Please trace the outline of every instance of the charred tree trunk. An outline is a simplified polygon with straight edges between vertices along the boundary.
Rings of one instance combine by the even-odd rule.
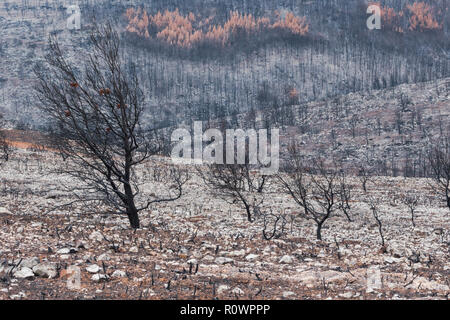
[[[450,210],[450,194],[449,190],[446,190],[447,205],[447,206]]]
[[[251,210],[250,204],[249,206],[246,202],[245,204],[245,208],[247,213],[247,220],[252,223],[253,222]]]
[[[323,222],[319,223],[317,223],[317,227],[316,234],[317,240],[322,240],[321,231],[323,226]]]
[[[127,209],[127,215],[129,219],[130,224],[133,229],[139,229],[140,227],[140,221],[138,213],[135,206],[133,204],[133,206]]]

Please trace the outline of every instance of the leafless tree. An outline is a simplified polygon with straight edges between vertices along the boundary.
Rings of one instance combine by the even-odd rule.
[[[407,206],[409,210],[411,215],[411,219],[413,227],[415,227],[415,214],[418,204],[419,206],[420,199],[418,195],[414,194],[407,194],[402,198],[402,202]]]
[[[347,198],[347,203],[350,196],[345,181],[341,179],[341,172],[333,164],[332,168],[327,167],[323,159],[318,158],[308,162],[301,156],[298,146],[292,144],[289,148],[290,154],[290,160],[286,168],[286,173],[277,175],[281,185],[284,189],[302,209],[301,216],[306,219],[313,220],[316,224],[316,233],[317,239],[322,240],[321,230],[326,221],[336,213],[345,207],[341,201]]]
[[[381,244],[384,251],[385,245],[385,239],[383,231],[383,227],[382,222],[379,215],[379,200],[369,196],[368,203],[373,216],[376,221],[381,240]]]
[[[59,139],[58,147],[67,160],[63,172],[78,180],[80,185],[72,192],[84,192],[79,201],[100,201],[112,208],[116,213],[127,214],[132,228],[140,228],[139,212],[148,208],[154,203],[175,200],[182,196],[182,188],[188,177],[183,172],[175,168],[171,170],[167,178],[170,188],[164,196],[156,195],[150,199],[137,198],[139,194],[139,181],[136,175],[136,167],[144,163],[162,148],[155,138],[154,131],[143,127],[142,118],[144,107],[144,98],[134,66],[125,65],[120,54],[120,37],[110,24],[103,26],[96,26],[90,37],[90,53],[85,57],[84,68],[80,68],[66,59],[55,37],[49,38],[49,52],[45,59],[45,63],[34,69],[39,83],[35,87],[40,107],[51,120],[56,123]]]
[[[205,169],[199,168],[198,171],[206,185],[209,187],[213,194],[233,204],[238,203],[245,209],[248,222],[254,222],[255,215],[259,214],[259,209],[264,200],[263,191],[269,177],[260,174],[254,166],[247,163],[245,164],[207,164]]]
[[[434,181],[433,187],[436,192],[444,197],[445,201],[446,199],[447,206],[450,210],[450,138],[441,138],[438,142],[433,144],[428,153],[428,160],[430,165],[431,173],[432,177]]]
[[[347,182],[347,178],[346,174],[344,170],[341,170],[340,175],[340,180],[339,201],[339,208],[344,214],[347,218],[349,222],[353,222],[350,216],[351,205],[350,204],[352,196],[352,186]]]
[[[263,218],[263,235],[264,239],[269,240],[274,239],[278,239],[284,235],[287,223],[286,214],[283,213],[275,214],[272,209],[270,209],[262,214]],[[268,231],[269,228],[272,231]]]
[[[359,168],[358,173],[358,177],[361,182],[362,187],[364,192],[367,192],[367,186],[368,182],[370,182],[373,176],[373,170],[367,165],[360,165]]]
[[[8,161],[11,153],[12,149],[6,140],[5,134],[2,130],[3,124],[3,117],[1,113],[0,116],[0,165],[4,164],[3,163]]]
[[[0,130],[0,165],[9,160],[10,152],[11,150],[7,142],[6,141],[4,134]]]

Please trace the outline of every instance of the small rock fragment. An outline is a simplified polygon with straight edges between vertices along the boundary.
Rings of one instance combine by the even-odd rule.
[[[90,272],[88,273],[92,273],[94,274],[99,272],[100,271],[100,267],[98,265],[94,264],[91,265],[86,268],[86,271]]]
[[[288,255],[284,255],[280,260],[279,263],[284,264],[292,264],[294,261],[294,257]]]

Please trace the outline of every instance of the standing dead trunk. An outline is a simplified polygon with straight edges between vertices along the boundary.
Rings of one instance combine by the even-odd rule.
[[[321,232],[323,224],[324,223],[318,223],[317,226],[316,234],[317,240],[322,240]]]
[[[450,193],[448,188],[446,191],[447,206],[450,210]]]
[[[139,229],[140,227],[140,222],[139,218],[138,211],[135,204],[133,191],[129,183],[124,183],[124,187],[126,199],[125,198],[126,212],[130,222],[131,227],[134,229]],[[126,170],[127,178],[129,175],[129,170]]]
[[[252,222],[251,223],[253,222],[251,210],[250,204],[249,206],[246,202],[245,204],[245,207],[247,215],[247,218],[248,222]]]
[[[140,227],[140,221],[138,213],[135,206],[133,204],[133,207],[127,209],[127,214],[129,219],[130,225],[133,229],[139,229]]]

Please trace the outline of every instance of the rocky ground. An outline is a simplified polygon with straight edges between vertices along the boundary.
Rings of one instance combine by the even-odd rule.
[[[348,222],[345,217],[336,216],[325,224],[322,241],[315,240],[314,224],[295,218],[296,205],[272,183],[266,194],[265,206],[285,215],[286,223],[283,235],[269,242],[262,237],[262,218],[249,225],[242,209],[212,196],[194,174],[189,182],[185,194],[180,200],[155,206],[142,214],[142,228],[135,231],[129,228],[126,217],[98,213],[91,216],[81,204],[54,211],[55,206],[71,201],[71,195],[60,191],[62,183],[76,183],[51,172],[59,160],[52,152],[18,150],[0,170],[0,299],[291,299],[447,299],[450,291],[449,230],[449,212],[433,194],[427,180],[379,177],[368,183],[369,195],[363,193],[358,178],[351,179],[355,190],[351,213],[353,222]],[[416,213],[416,227],[412,226],[409,209],[399,201],[401,195],[413,191],[423,196]],[[365,201],[369,196],[378,198],[386,245],[383,249],[377,225]],[[165,186],[161,182],[149,183],[145,191],[156,192]],[[151,166],[166,166],[165,162],[160,159],[153,162]]]

